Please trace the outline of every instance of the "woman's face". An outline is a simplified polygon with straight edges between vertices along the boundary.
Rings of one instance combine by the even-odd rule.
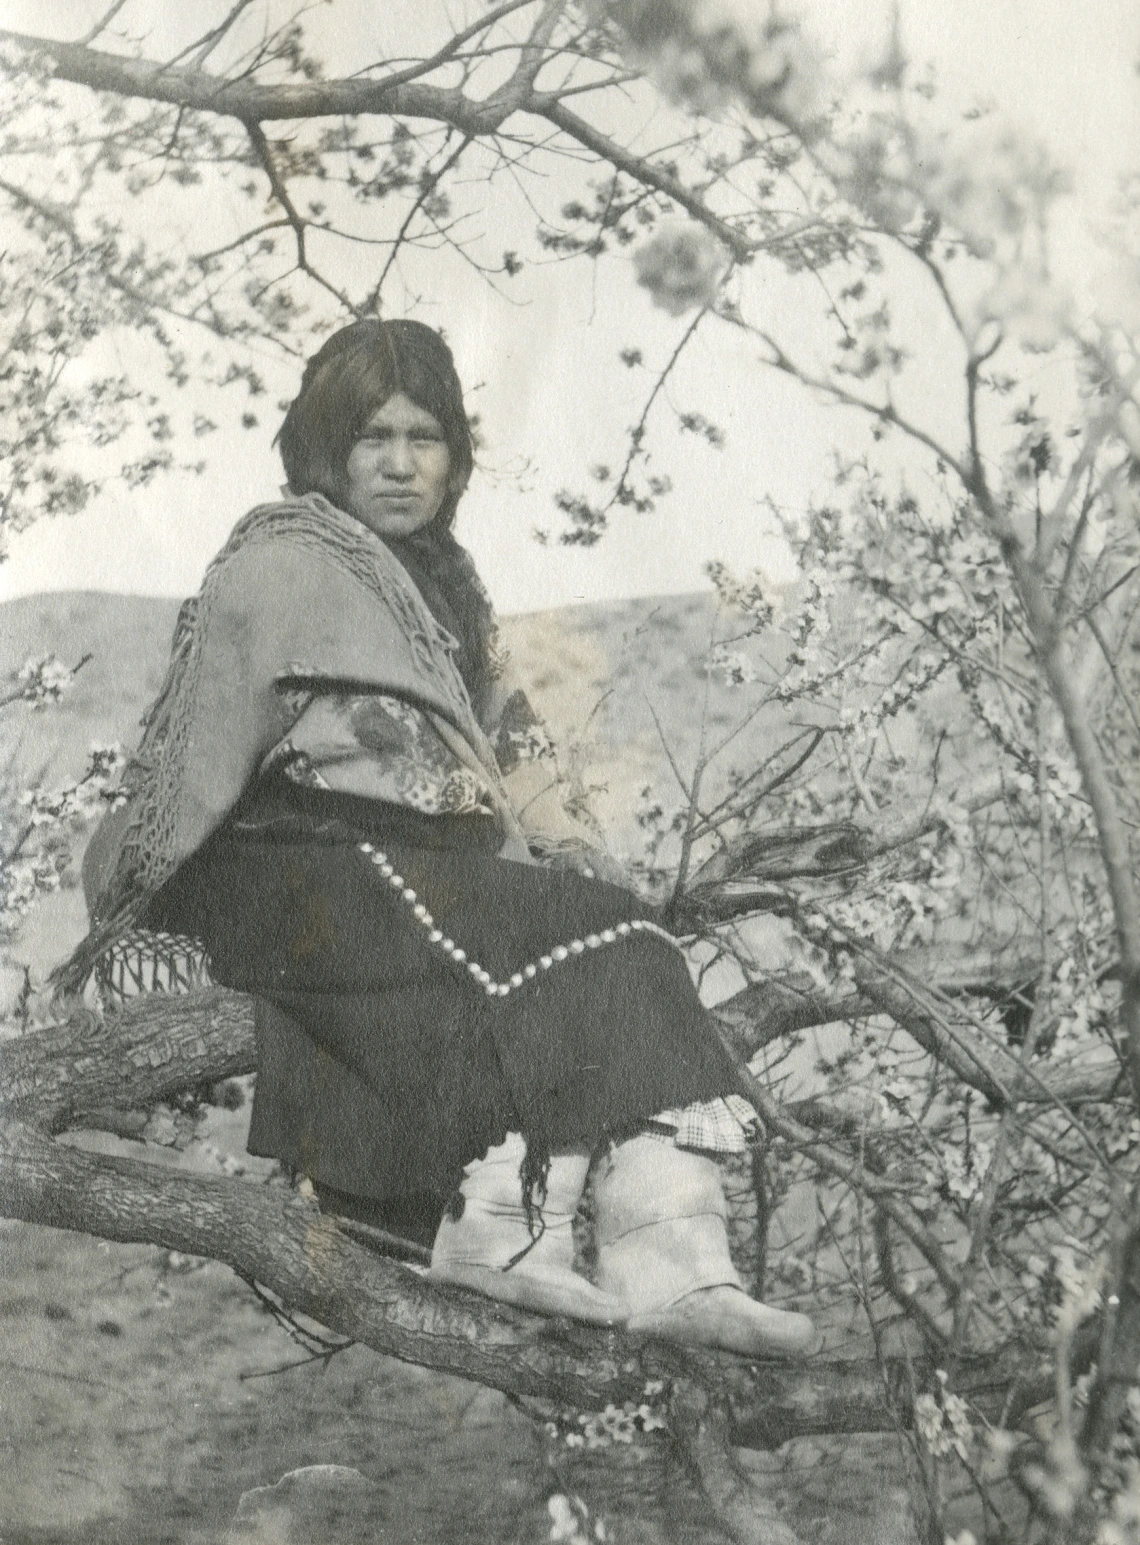
[[[408,536],[429,523],[437,514],[449,490],[450,454],[438,419],[399,392],[391,397],[374,413],[349,454],[346,466],[348,512],[382,538]]]

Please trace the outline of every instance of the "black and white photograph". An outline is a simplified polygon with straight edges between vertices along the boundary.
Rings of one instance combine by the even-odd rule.
[[[0,1545],[1140,1545],[1140,9],[1125,0],[325,0],[0,0]]]

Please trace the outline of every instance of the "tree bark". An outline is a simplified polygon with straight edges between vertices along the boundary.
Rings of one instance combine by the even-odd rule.
[[[737,1444],[768,1448],[798,1436],[889,1430],[910,1410],[909,1390],[927,1388],[934,1371],[920,1358],[875,1363],[817,1359],[808,1364],[749,1363],[732,1355],[698,1352],[515,1311],[465,1291],[431,1287],[415,1272],[356,1243],[314,1204],[280,1188],[229,1178],[192,1175],[140,1161],[87,1154],[12,1120],[0,1121],[0,1215],[126,1243],[146,1243],[223,1262],[276,1294],[287,1307],[379,1352],[490,1386],[509,1394],[587,1410],[644,1399],[647,1382],[686,1379],[718,1392]],[[978,1359],[962,1364],[957,1387],[994,1420],[1020,1369],[1005,1359]],[[1043,1394],[1050,1389],[1048,1369],[1041,1370]]]
[[[390,82],[368,77],[323,81],[261,83],[247,78],[226,79],[194,68],[101,51],[80,44],[0,29],[0,39],[37,55],[50,65],[54,78],[123,97],[169,104],[184,109],[232,117],[244,123],[365,115],[412,117],[447,123],[471,135],[493,133],[520,104],[491,98],[485,104],[466,98],[460,90],[407,81]]]
[[[105,1020],[84,1012],[64,1022],[0,1043],[0,1116],[14,1117],[54,1133],[90,1121],[101,1112],[145,1107],[201,1083],[215,1082],[255,1070],[253,999],[223,989],[213,988],[181,995],[151,994],[139,997]]]

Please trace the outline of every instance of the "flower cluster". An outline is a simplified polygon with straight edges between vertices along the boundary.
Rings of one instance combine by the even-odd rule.
[[[563,1443],[570,1448],[599,1449],[615,1444],[630,1444],[654,1432],[668,1428],[666,1404],[668,1387],[664,1381],[654,1380],[645,1384],[641,1401],[627,1401],[620,1406],[610,1403],[600,1412],[561,1411],[545,1425],[548,1436]]]
[[[67,860],[49,852],[38,852],[28,855],[19,855],[5,863],[0,874],[0,933],[10,933],[42,895],[59,890]]]
[[[604,1522],[599,1519],[591,1520],[588,1508],[581,1498],[556,1492],[548,1499],[547,1510],[551,1523],[548,1539],[556,1545],[586,1545],[592,1541],[606,1541],[607,1534]]]
[[[951,128],[876,107],[856,119],[856,125],[837,145],[836,178],[839,191],[882,230],[895,234],[937,230],[945,241],[959,244],[966,253],[991,265],[989,276],[959,313],[975,334],[988,322],[997,323],[1007,336],[1039,351],[1052,347],[1072,321],[1071,292],[1052,277],[1037,236],[1055,199],[1067,188],[1066,180],[1042,144],[996,118],[982,115],[956,122]]]
[[[86,822],[101,813],[104,808],[118,799],[117,784],[127,759],[120,744],[94,744],[90,747],[88,767],[83,776],[76,782],[55,790],[31,789],[20,795],[19,802],[32,828],[39,828]]]
[[[754,684],[760,677],[752,662],[743,652],[729,648],[727,644],[717,644],[710,653],[708,665],[711,672],[720,676],[726,685],[733,687]]]
[[[737,100],[751,111],[805,127],[817,116],[823,103],[826,84],[821,52],[797,24],[766,7],[758,7],[747,0],[611,0],[601,8],[619,26],[631,64],[646,71],[669,99],[701,113],[717,112]]]
[[[765,596],[763,577],[759,571],[755,571],[743,578],[739,577],[722,561],[709,561],[703,570],[712,583],[722,606],[743,614],[752,623],[752,630],[758,632],[768,627],[773,620],[773,607]]]
[[[636,251],[634,258],[637,283],[648,291],[654,304],[674,317],[693,309],[710,307],[715,303],[720,285],[728,266],[728,257],[723,245],[705,228],[694,223],[669,222]]]
[[[965,1460],[974,1435],[966,1402],[948,1389],[948,1374],[937,1368],[935,1373],[940,1385],[936,1394],[924,1393],[917,1397],[914,1404],[915,1431],[930,1454],[936,1457],[945,1457],[952,1453]]]
[[[73,672],[52,653],[36,658],[29,658],[20,669],[16,677],[20,697],[38,710],[58,702],[72,688],[74,679]]]
[[[126,758],[120,745],[94,744],[90,749],[88,766],[80,780],[55,790],[31,789],[21,793],[7,820],[13,834],[4,846],[5,859],[0,877],[0,933],[11,934],[39,898],[60,888],[71,863],[69,836],[122,798],[115,790]]]

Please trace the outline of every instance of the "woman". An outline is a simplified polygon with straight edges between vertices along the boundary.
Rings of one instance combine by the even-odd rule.
[[[179,619],[170,673],[124,783],[125,798],[93,838],[83,873],[94,927],[68,971],[72,986],[135,925],[203,940],[215,981],[255,994],[259,1065],[249,1145],[312,1178],[324,1207],[414,1233],[426,1212],[437,1221],[431,1275],[533,1308],[756,1355],[805,1352],[816,1343],[811,1321],[749,1299],[729,1261],[717,1164],[701,1148],[743,1147],[752,1114],[675,945],[561,808],[544,757],[543,733],[525,698],[498,667],[490,608],[469,557],[451,535],[458,502],[473,468],[469,428],[450,352],[437,333],[413,321],[362,321],[338,331],[309,363],[279,436],[290,496],[244,517]],[[606,1150],[595,1179],[596,1286],[575,1271],[572,1224],[592,1154]]]

